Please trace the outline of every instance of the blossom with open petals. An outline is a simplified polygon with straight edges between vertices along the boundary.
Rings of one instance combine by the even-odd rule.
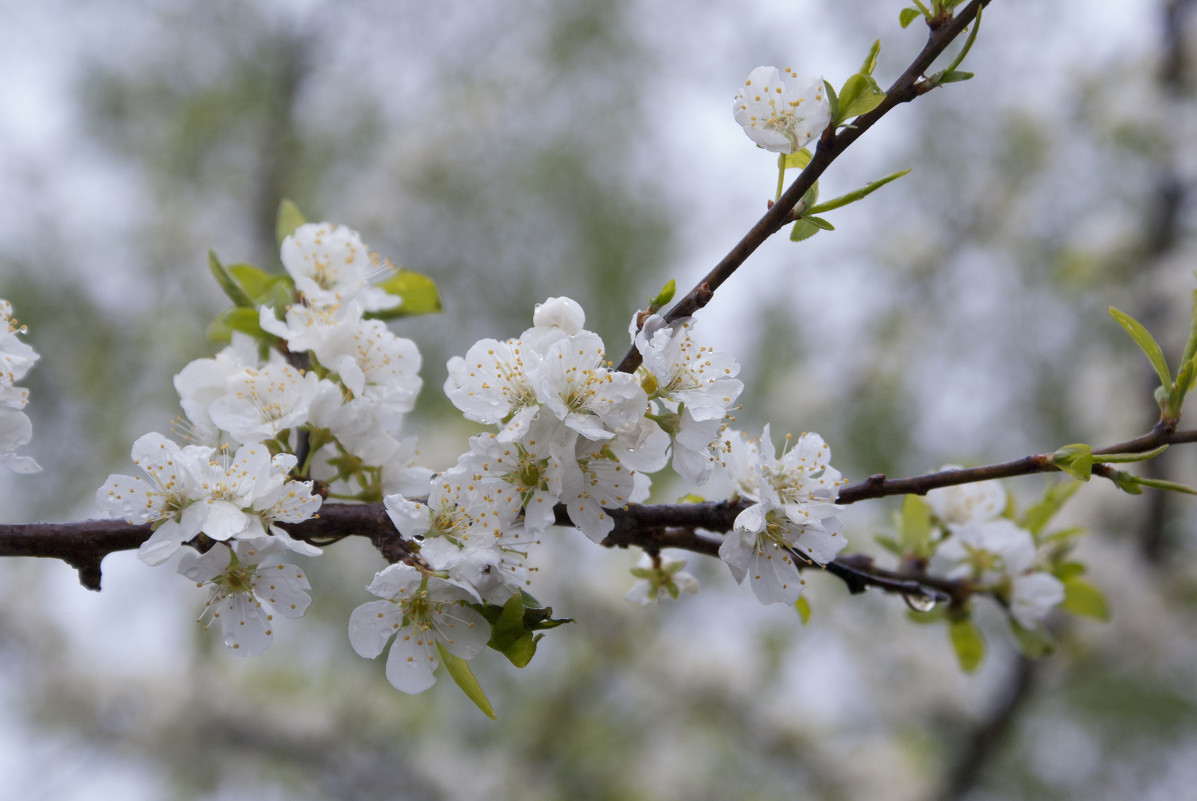
[[[773,152],[790,154],[795,153],[819,135],[830,123],[830,108],[823,79],[819,77],[801,79],[787,66],[784,75],[776,68],[762,66],[753,70],[735,98],[733,108],[734,118],[744,129],[747,135],[760,147]]]
[[[403,692],[414,694],[431,687],[436,681],[434,672],[439,663],[437,643],[454,656],[468,660],[482,650],[490,639],[490,626],[481,615],[463,604],[474,599],[467,591],[439,578],[429,577],[411,565],[397,563],[389,566],[378,573],[367,590],[383,599],[364,603],[352,612],[349,624],[349,639],[355,651],[363,657],[374,658],[381,654],[388,642],[394,639],[387,659],[386,674],[391,684]]]

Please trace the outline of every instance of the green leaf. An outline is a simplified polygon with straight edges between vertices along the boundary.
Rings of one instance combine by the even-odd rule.
[[[812,159],[812,155],[809,149],[805,147],[794,153],[788,154],[784,154],[784,169],[790,169],[795,168],[800,169],[804,169]]]
[[[912,8],[905,8],[900,11],[899,20],[901,27],[905,29],[916,19],[923,15],[921,13],[917,8],[910,7]]]
[[[831,120],[839,120],[839,98],[833,86],[828,81],[824,80],[824,84],[827,92]]]
[[[880,40],[875,40],[871,47],[869,52],[859,72],[865,75],[871,75],[875,68],[881,44]]]
[[[1062,481],[1049,484],[1045,490],[1043,498],[1027,509],[1021,524],[1037,537],[1044,529],[1046,525],[1079,488],[1079,484],[1073,482]]]
[[[1061,607],[1075,615],[1088,617],[1103,621],[1108,621],[1110,616],[1108,604],[1103,593],[1095,586],[1077,577],[1072,577],[1064,581],[1065,597]]]
[[[1055,639],[1045,630],[1041,628],[1031,629],[1024,629],[1011,619],[1010,627],[1019,650],[1026,656],[1033,659],[1046,656],[1054,652],[1057,646]]]
[[[900,517],[899,533],[904,552],[903,557],[911,554],[921,557],[928,557],[931,553],[931,536],[932,532],[931,517],[931,509],[924,499],[913,495],[907,495],[903,501]]]
[[[285,300],[283,307],[294,301],[294,281],[289,275],[269,272],[250,264],[235,264],[228,267],[228,271],[252,301],[251,305],[255,307],[263,305],[274,305],[280,294],[275,288],[281,288],[281,295]]]
[[[450,675],[465,694],[469,698],[476,704],[481,711],[493,720],[498,719],[488,699],[470,669],[467,661],[452,654],[437,640],[436,645],[439,656]]]
[[[790,240],[794,242],[802,241],[811,237],[818,233],[821,229],[805,218],[796,222],[791,231]]]
[[[891,537],[884,535],[876,535],[874,538],[876,542],[888,551],[900,558],[904,558],[907,553],[906,549],[896,540]]]
[[[1169,446],[1165,444],[1148,451],[1123,453],[1101,454],[1095,456],[1095,461],[1102,463],[1130,463],[1146,461],[1155,457],[1166,451]]]
[[[857,73],[849,77],[840,91],[839,98],[839,114],[836,120],[837,125],[845,121],[869,112],[874,109],[884,101],[885,95],[871,75],[861,73]]]
[[[822,218],[814,216],[804,216],[801,220],[809,222],[816,227],[822,230],[834,230],[834,226],[828,221]]]
[[[1157,489],[1178,492],[1184,494],[1197,495],[1197,490],[1189,486],[1176,482],[1142,477],[1129,476],[1137,486],[1145,486]]]
[[[259,340],[272,342],[276,340],[275,336],[262,330],[259,323],[259,312],[254,308],[232,307],[219,314],[208,327],[207,334],[210,341],[218,343],[226,343],[230,341],[232,332],[237,331],[248,334]]]
[[[974,77],[975,74],[971,72],[955,70],[946,70],[934,75],[931,79],[931,83],[936,85],[949,83],[966,81]]]
[[[1072,561],[1074,562],[1065,562],[1055,566],[1051,573],[1063,582],[1073,578],[1083,575],[1087,572],[1087,568],[1083,563]]]
[[[1160,379],[1162,387],[1171,387],[1173,383],[1170,371],[1160,346],[1141,323],[1113,307],[1109,307],[1109,313],[1130,335],[1149,359]]]
[[[801,596],[795,601],[795,607],[801,619],[803,625],[806,625],[809,621],[811,614],[811,609],[809,603],[805,597]]]
[[[394,275],[376,285],[389,293],[401,297],[403,301],[397,308],[370,313],[368,316],[379,319],[389,319],[434,313],[439,313],[442,309],[436,285],[431,279],[419,273],[401,268]]]
[[[664,286],[662,290],[650,301],[653,308],[660,309],[671,301],[676,293],[676,280],[670,279]]]
[[[949,627],[949,636],[961,669],[970,673],[976,671],[983,659],[985,651],[984,641],[979,630],[969,617],[963,617],[951,621]]]
[[[1052,456],[1052,461],[1060,470],[1081,481],[1088,481],[1091,477],[1094,458],[1091,446],[1083,444],[1071,444],[1055,451]]]
[[[253,306],[253,302],[233,276],[224,266],[216,255],[211,249],[208,254],[210,271],[221,288],[234,304],[239,307],[248,307]]]
[[[812,213],[823,213],[853,203],[862,199],[883,186],[909,173],[911,169],[906,169],[892,174],[872,182],[867,183],[864,187],[813,207],[808,210]]]
[[[276,234],[277,242],[280,247],[285,239],[294,233],[296,229],[306,222],[304,217],[296,205],[288,199],[283,199],[280,204],[276,220]]]

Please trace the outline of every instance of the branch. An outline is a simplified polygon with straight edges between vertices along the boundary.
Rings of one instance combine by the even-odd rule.
[[[0,557],[37,557],[59,559],[77,569],[83,586],[98,591],[101,585],[101,561],[110,553],[137,549],[152,533],[150,525],[132,525],[120,520],[93,520],[84,522],[12,524],[0,525]],[[708,535],[731,531],[739,513],[750,505],[745,500],[735,499],[685,504],[640,504],[609,510],[616,526],[603,543],[606,547],[639,547],[649,552],[673,547],[716,558],[722,540]],[[382,504],[325,504],[317,517],[297,524],[281,524],[293,537],[319,545],[328,545],[350,536],[366,536],[389,562],[396,562],[417,552],[394,528]],[[913,477],[890,479],[881,474],[841,488],[836,502],[846,505],[878,497],[909,494],[924,494],[932,489],[996,479],[1056,471],[1051,454],[1040,454],[994,465],[940,471]],[[822,568],[843,581],[854,594],[873,586],[889,593],[943,600],[959,600],[967,590],[961,583],[927,575],[917,564],[896,572],[877,567],[870,556],[849,553]],[[1197,430],[1174,431],[1161,424],[1146,435],[1093,451],[1095,455],[1146,452],[1162,445],[1197,442]],[[563,504],[556,508],[558,523],[571,526]]]
[[[667,322],[690,316],[708,304],[716,290],[738,269],[759,246],[793,220],[791,213],[803,196],[839,156],[864,133],[896,106],[910,101],[934,88],[924,77],[926,71],[934,61],[991,0],[973,0],[953,18],[932,26],[926,45],[905,71],[886,91],[886,97],[874,110],[858,117],[849,125],[837,132],[833,124],[826,129],[810,162],[793,183],[729,253],[684,297],[664,316]],[[634,372],[641,363],[642,356],[633,344],[616,369],[623,372]]]

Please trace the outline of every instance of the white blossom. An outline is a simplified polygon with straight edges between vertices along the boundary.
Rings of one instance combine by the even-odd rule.
[[[952,526],[975,522],[983,522],[995,519],[1001,515],[1007,504],[1007,495],[1002,485],[995,480],[932,489],[926,495],[926,501],[938,518],[946,525]],[[964,469],[957,465],[944,465],[939,471]]]
[[[409,564],[392,564],[378,573],[367,589],[382,600],[366,602],[352,612],[349,623],[349,639],[355,651],[363,657],[374,658],[381,654],[389,641],[394,638],[387,658],[386,675],[391,684],[401,691],[412,694],[421,692],[435,684],[434,671],[439,663],[437,642],[455,657],[468,660],[484,648],[490,637],[490,626],[481,615],[462,604],[471,600],[471,595],[465,590],[439,578],[429,577]]]
[[[733,106],[734,118],[743,128],[748,136],[760,147],[773,152],[791,154],[796,152],[822,133],[830,122],[830,108],[823,79],[819,77],[801,79],[787,66],[784,75],[776,68],[762,66],[753,70],[735,98]]]
[[[28,401],[28,389],[15,386],[15,382],[23,379],[39,357],[33,348],[16,338],[27,330],[12,319],[12,306],[7,300],[0,299],[0,464],[18,473],[26,474],[38,472],[42,469],[32,457],[17,455],[16,451],[30,442],[32,438],[32,423],[23,411]]]
[[[271,363],[258,369],[247,368],[229,377],[226,383],[226,393],[211,403],[208,413],[213,424],[227,432],[239,443],[260,442],[277,437],[281,432],[298,428],[307,422],[309,408],[321,382],[314,372],[304,372],[284,363]]]
[[[738,582],[749,576],[754,593],[762,603],[792,603],[798,599],[803,583],[793,554],[811,563],[826,564],[846,545],[835,499],[841,474],[830,466],[830,451],[818,434],[804,434],[777,458],[767,425],[758,444],[745,443],[736,431],[726,438],[728,452],[735,455],[733,481],[742,495],[753,502],[736,517],[733,530],[725,537],[719,552]]]
[[[448,377],[443,389],[451,402],[471,421],[503,426],[499,436],[505,441],[514,441],[522,436],[541,406],[533,380],[539,367],[540,357],[535,351],[525,352],[516,340],[502,342],[492,339],[483,339],[473,345],[464,357],[454,357],[448,361]]]
[[[1011,588],[1009,604],[1010,614],[1019,625],[1027,629],[1037,627],[1051,610],[1065,600],[1065,586],[1056,576],[1043,572],[1033,572],[1014,577]]]
[[[309,582],[298,566],[277,560],[276,547],[257,549],[248,543],[238,543],[232,548],[218,543],[202,555],[187,548],[179,562],[178,572],[203,587],[209,587],[209,598],[198,622],[208,619],[204,629],[219,621],[224,644],[237,656],[258,655],[267,649],[271,642],[275,614],[288,618],[300,618],[310,605]]]
[[[600,337],[588,330],[555,342],[549,349],[537,377],[536,389],[538,399],[559,421],[588,439],[598,441],[612,439],[617,428],[641,418],[647,409],[647,397],[631,375],[614,371],[604,366],[604,347]]]
[[[306,306],[314,308],[326,308],[354,300],[366,311],[378,311],[397,307],[402,299],[370,284],[394,271],[394,267],[364,246],[358,233],[344,226],[324,222],[303,224],[284,240],[281,247],[281,258],[284,267],[293,278]]]

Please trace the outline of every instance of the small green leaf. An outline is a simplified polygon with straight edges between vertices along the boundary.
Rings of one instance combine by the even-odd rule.
[[[1091,477],[1094,460],[1092,447],[1084,444],[1072,444],[1059,449],[1053,453],[1052,461],[1060,470],[1081,481],[1088,481]]]
[[[253,302],[230,272],[226,269],[214,252],[210,250],[208,255],[210,271],[224,292],[237,307],[248,307],[253,306]]]
[[[1142,324],[1126,314],[1113,307],[1109,307],[1109,313],[1128,333],[1149,359],[1160,379],[1162,387],[1171,387],[1173,382],[1166,360],[1159,345]]]
[[[1055,639],[1045,630],[1041,628],[1031,629],[1024,629],[1011,619],[1010,627],[1019,650],[1027,657],[1032,659],[1044,657],[1054,652],[1057,646]]]
[[[1156,489],[1178,492],[1184,494],[1197,495],[1197,490],[1187,485],[1175,482],[1158,479],[1130,476],[1136,485],[1150,487]]]
[[[401,268],[394,275],[376,285],[389,293],[401,297],[403,301],[397,308],[370,313],[370,317],[381,319],[392,319],[440,312],[442,309],[436,285],[431,279],[419,273]]]
[[[651,299],[651,304],[653,308],[660,309],[671,301],[675,295],[676,291],[676,280],[670,279],[664,286],[657,296]]]
[[[450,653],[437,639],[436,646],[440,658],[450,675],[465,694],[469,698],[476,704],[481,711],[493,720],[498,719],[488,699],[470,669],[467,661]]]
[[[289,275],[269,272],[250,264],[235,264],[228,267],[228,271],[251,300],[251,306],[271,305],[277,298],[276,287],[282,287],[286,301],[285,305],[294,301],[294,281]]]
[[[930,80],[932,84],[937,85],[949,83],[966,81],[974,77],[975,73],[957,70],[945,70],[934,75]]]
[[[280,204],[276,220],[276,234],[277,242],[280,247],[285,239],[294,233],[296,229],[307,221],[294,203],[288,199],[283,199]]]
[[[962,617],[951,621],[949,627],[949,636],[961,669],[970,673],[976,671],[983,659],[985,651],[985,645],[981,633],[969,617]]]
[[[795,603],[795,607],[800,617],[802,624],[806,625],[809,621],[811,614],[811,609],[808,601],[804,596],[800,596]]]
[[[791,231],[790,240],[794,242],[798,242],[808,239],[818,233],[821,229],[805,218],[796,222]]]
[[[1065,562],[1053,567],[1052,574],[1062,581],[1066,581],[1072,578],[1080,576],[1086,573],[1087,568],[1083,563],[1077,562]]]
[[[207,335],[210,341],[218,343],[226,343],[230,341],[232,332],[237,331],[248,334],[259,340],[272,342],[276,341],[276,337],[261,330],[259,313],[256,308],[230,307],[215,318],[208,328]]]
[[[1095,461],[1102,463],[1130,463],[1146,461],[1151,459],[1163,453],[1169,446],[1165,444],[1148,451],[1123,453],[1101,454],[1095,456]]]
[[[908,495],[903,501],[900,518],[899,532],[904,552],[901,556],[912,555],[923,557],[929,557],[932,551],[931,544],[931,509],[924,499],[914,495]]]
[[[831,120],[839,120],[839,98],[833,86],[828,81],[824,80],[824,84],[827,92]]]
[[[813,207],[808,210],[812,213],[823,213],[853,203],[862,199],[883,186],[909,173],[911,169],[906,169],[892,174],[872,182],[867,183],[864,187]]]
[[[870,112],[884,101],[885,95],[871,75],[861,73],[857,73],[849,77],[840,91],[839,114],[836,120],[837,125],[845,121]]]
[[[876,542],[888,551],[900,558],[906,557],[906,549],[896,540],[891,537],[884,535],[876,535],[874,538]]]
[[[912,8],[905,8],[900,11],[899,20],[901,27],[905,29],[916,19],[922,16],[920,11],[916,8],[910,7]]]
[[[1114,471],[1107,476],[1115,485],[1119,489],[1129,494],[1136,495],[1141,495],[1142,491],[1137,477],[1130,473],[1125,471]]]
[[[812,155],[809,149],[805,147],[794,153],[788,154],[784,154],[784,169],[804,169],[811,161]]]
[[[834,230],[834,226],[828,221],[822,218],[814,216],[806,216],[801,219],[808,222],[822,230]]]
[[[881,44],[880,40],[875,40],[871,47],[869,52],[865,59],[859,72],[865,75],[871,75],[875,68]]]
[[[1021,524],[1037,537],[1044,529],[1046,525],[1079,488],[1079,484],[1074,482],[1061,481],[1051,483],[1046,487],[1043,498],[1027,509]]]
[[[1108,604],[1103,593],[1095,586],[1077,577],[1072,577],[1064,581],[1065,597],[1061,607],[1075,615],[1088,617],[1103,621],[1108,621],[1110,616]]]

